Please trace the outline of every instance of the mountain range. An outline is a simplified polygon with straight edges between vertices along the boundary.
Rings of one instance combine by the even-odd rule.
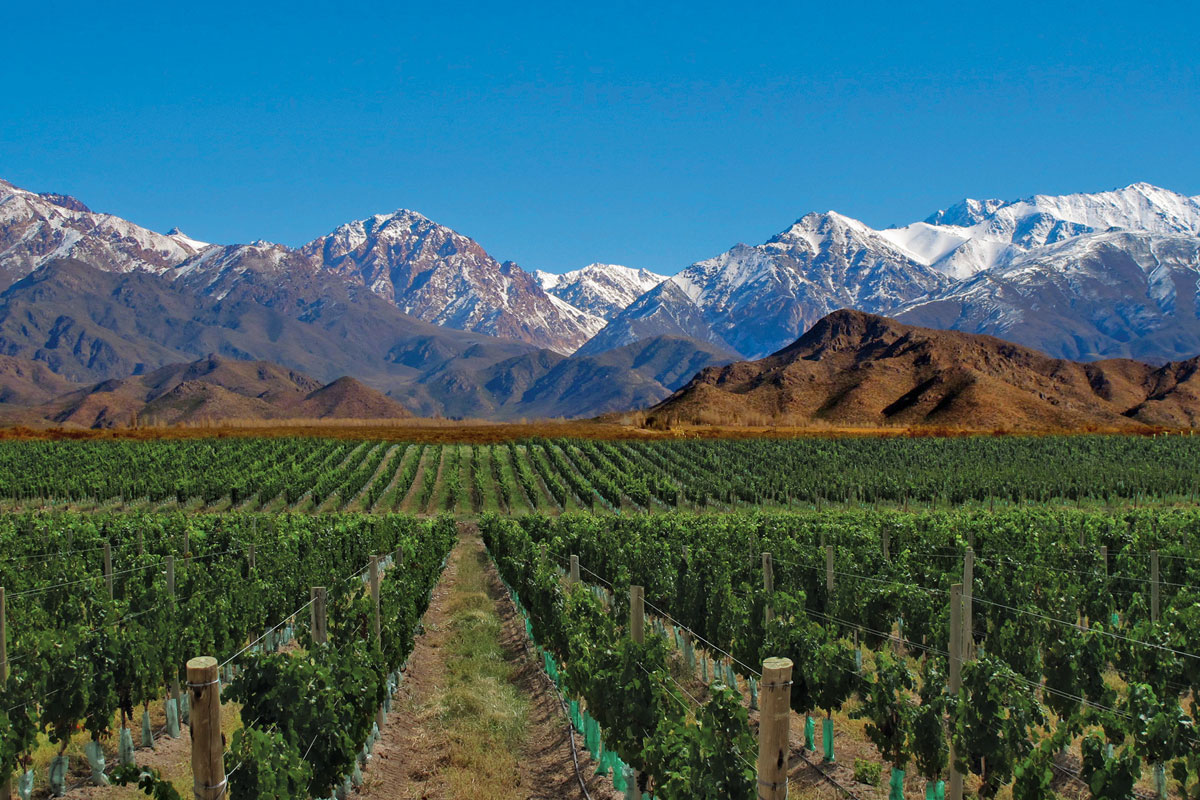
[[[997,335],[1059,357],[1090,360],[1123,355],[1161,361],[1200,353],[1195,297],[1200,271],[1200,201],[1139,182],[1123,189],[1091,194],[1043,196],[1014,201],[967,199],[908,226],[877,230],[835,212],[808,214],[763,245],[737,245],[719,256],[692,264],[632,303],[579,351],[587,353],[661,334],[680,335],[724,345],[749,358],[759,358],[786,346],[824,315],[843,307],[884,314],[915,324]]]
[[[1200,200],[1142,183],[1106,192],[1000,200],[963,200],[916,223],[878,230],[834,211],[808,214],[762,245],[739,245],[669,276],[602,262],[559,275],[498,261],[473,240],[408,209],[352,221],[297,248],[261,241],[220,246],[193,239],[177,229],[161,235],[62,194],[30,192],[0,180],[0,354],[18,361],[0,365],[0,403],[33,402],[62,394],[56,380],[79,384],[136,376],[208,356],[272,362],[325,383],[350,374],[417,414],[511,419],[544,416],[578,417],[654,404],[681,387],[701,368],[777,353],[838,308],[887,315],[907,324],[994,335],[1060,358],[1085,361],[1127,356],[1158,364],[1200,354],[1196,292],[1200,274]]]
[[[41,391],[54,391],[57,396],[27,397],[27,407],[0,406],[0,418],[8,422],[38,423],[45,422],[95,428],[105,428],[135,424],[166,424],[283,419],[317,419],[392,420],[413,416],[404,406],[348,376],[325,385],[306,375],[269,362],[232,360],[210,356],[188,363],[171,364],[142,375],[85,385],[37,383]],[[0,370],[18,369],[31,363],[7,356],[0,364]]]
[[[647,424],[657,427],[712,424],[780,426],[832,425],[841,427],[936,426],[974,430],[1137,430],[1148,426],[1193,427],[1200,421],[1200,357],[1155,366],[1124,358],[1084,363],[1052,358],[1032,349],[984,335],[916,327],[859,311],[841,310],[822,319],[793,344],[763,359],[707,368],[670,397],[648,411]]]

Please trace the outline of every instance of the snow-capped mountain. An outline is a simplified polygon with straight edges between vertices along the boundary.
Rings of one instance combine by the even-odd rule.
[[[610,320],[626,308],[636,299],[664,281],[668,277],[642,269],[637,269],[615,264],[594,263],[580,269],[560,274],[539,271],[535,273],[543,288],[549,293],[579,309],[606,320]]]
[[[348,223],[298,249],[262,242],[224,247],[193,239],[176,228],[165,236],[115,216],[95,213],[76,198],[52,193],[36,194],[0,180],[0,290],[50,261],[71,257],[103,270],[115,272],[147,270],[183,280],[192,289],[223,298],[245,274],[287,276],[292,281],[319,268],[372,290],[407,313],[436,324],[514,339],[568,354],[603,327],[605,320],[545,292],[536,278],[513,263],[499,263],[472,240],[409,210]]]
[[[758,357],[790,342],[812,322],[841,306],[881,314],[901,313],[914,324],[996,334],[1068,358],[1095,358],[1110,355],[1167,358],[1200,353],[1200,341],[1189,332],[1196,319],[1188,300],[1195,292],[1188,243],[1200,241],[1200,204],[1195,199],[1141,182],[1113,191],[1059,196],[1039,195],[1015,201],[967,199],[911,225],[877,231],[835,212],[808,215],[763,246],[739,245],[716,258],[696,263],[639,298],[579,351],[588,355],[662,333],[725,343],[747,357]]]
[[[185,236],[177,230],[168,235],[159,234],[112,215],[95,213],[76,198],[54,193],[35,194],[0,179],[0,290],[51,260],[63,258],[77,258],[106,270],[124,272],[138,269],[162,271],[174,266],[204,250],[208,245]]]
[[[760,357],[783,347],[828,313],[847,306],[877,313],[950,285],[951,279],[917,260],[864,224],[834,212],[807,215],[761,246],[738,245],[719,256],[693,264],[634,302],[579,352],[596,353],[653,335],[672,334],[720,343],[747,357]]]
[[[1150,233],[1200,235],[1200,205],[1192,198],[1142,182],[1120,189],[1098,193],[1057,196],[1039,195],[1012,202],[967,199],[908,226],[880,231],[881,235],[916,259],[956,279],[966,278],[980,271],[1006,265],[1031,250],[1078,236],[1112,229],[1142,231]]]
[[[498,263],[478,243],[413,211],[401,210],[394,213],[350,222],[300,248],[301,252],[347,280],[361,283],[408,313],[436,324],[523,341],[570,354],[603,326],[603,321],[547,294],[535,277],[512,262]]]
[[[1082,235],[1032,250],[1002,266],[981,272],[944,290],[896,309],[890,315],[909,324],[990,334],[1038,349],[1053,356],[1075,360],[1127,357],[1156,361],[1189,358],[1200,352],[1200,301],[1196,298],[1200,277],[1200,240],[1197,236],[1127,231],[1111,231]]]

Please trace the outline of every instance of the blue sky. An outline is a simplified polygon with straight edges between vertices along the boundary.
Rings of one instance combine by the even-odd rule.
[[[223,243],[263,238],[296,246],[346,221],[401,207],[413,208],[478,240],[493,256],[558,272],[599,260],[672,272],[740,242],[759,243],[808,211],[835,209],[879,227],[917,219],[964,196],[1016,196],[1107,189],[1141,180],[1200,195],[1200,15],[1195,4],[979,4],[959,3],[684,4],[606,3],[404,4],[208,4],[184,11],[171,4],[20,4],[7,10],[0,71],[5,97],[0,117],[0,176],[29,189],[73,193],[91,206],[163,231],[177,224],[194,237]]]

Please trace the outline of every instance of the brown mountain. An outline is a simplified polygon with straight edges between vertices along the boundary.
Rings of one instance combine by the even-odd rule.
[[[972,429],[1040,430],[1057,429],[1135,429],[1149,425],[1189,427],[1200,422],[1200,357],[1159,367],[1124,359],[1083,363],[1061,360],[990,336],[916,327],[862,312],[841,310],[824,317],[793,344],[761,360],[704,369],[678,391],[649,411],[648,424],[810,425],[816,422],[848,427],[901,426],[945,426]]]
[[[45,402],[79,387],[78,385],[53,372],[44,364],[18,357],[0,355],[0,404],[29,405]]]
[[[332,419],[394,419],[414,416],[403,405],[351,377],[345,376],[312,392],[293,408],[294,416],[302,418]]]
[[[410,412],[397,402],[351,378],[341,378],[326,386],[302,373],[264,361],[235,361],[212,355],[188,364],[171,364],[143,375],[105,381],[64,395],[25,412],[24,421],[44,420],[83,427],[115,427],[133,422],[163,424],[204,421],[294,419],[392,419],[411,416]]]

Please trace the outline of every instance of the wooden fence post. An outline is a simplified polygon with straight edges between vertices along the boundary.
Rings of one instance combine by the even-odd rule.
[[[370,564],[370,588],[373,610],[373,617],[374,639],[377,646],[382,649],[381,603],[380,588],[380,556],[372,556]],[[376,712],[376,724],[381,732],[385,724],[385,717],[382,705]]]
[[[9,673],[7,645],[6,613],[6,597],[5,588],[0,585],[0,688],[3,688],[6,683]],[[7,774],[0,775],[0,800],[11,800],[11,776]]]
[[[1151,611],[1152,621],[1158,622],[1160,618],[1160,583],[1159,560],[1159,551],[1156,549],[1151,551]]]
[[[1108,575],[1108,546],[1101,546],[1100,551],[1101,562],[1103,571],[1103,574],[1107,579]]]
[[[832,595],[835,586],[834,577],[834,549],[832,545],[826,545],[826,587],[828,595]]]
[[[635,585],[630,585],[630,629],[633,640],[639,644],[644,642],[644,587]]]
[[[629,594],[630,602],[630,628],[633,641],[640,644],[644,642],[644,624],[645,620],[644,609],[644,587],[636,585],[631,585]],[[634,800],[638,800],[642,797],[640,781],[642,776],[635,770],[632,795]]]
[[[327,595],[325,587],[311,587],[310,592],[311,604],[310,608],[311,628],[314,644],[327,644],[327,628],[326,605]]]
[[[578,555],[571,554],[570,559],[570,569],[569,576],[572,583],[580,583],[580,564]]]
[[[251,575],[253,574],[256,568],[256,547],[253,543],[249,545],[248,552],[248,564]]]
[[[957,696],[961,686],[962,648],[963,641],[962,620],[962,584],[952,584],[950,592],[950,630],[949,653],[949,688],[952,695]],[[950,782],[948,800],[963,800],[963,776],[954,766],[958,754],[951,734],[949,746]]]
[[[175,556],[168,554],[165,559],[166,566],[167,593],[173,614],[177,605],[176,593]],[[181,691],[177,668],[172,672],[171,692],[181,713]]]
[[[774,618],[773,607],[769,599],[773,593],[774,589],[773,570],[773,561],[771,552],[764,552],[762,555],[762,563],[764,590],[768,598],[765,609],[765,613],[764,624],[769,624]]]
[[[793,664],[790,659],[772,657],[763,661],[762,678],[759,688],[759,749],[757,767],[757,797],[761,800],[786,800],[788,793],[787,767],[789,754],[790,698]]]
[[[226,794],[227,789],[223,758],[223,745],[220,714],[220,688],[218,678],[218,661],[211,656],[190,659],[186,664],[191,714],[191,753],[194,793],[197,800],[218,800]]]
[[[110,601],[114,599],[114,582],[113,578],[111,546],[109,542],[105,541],[103,548],[103,567],[107,590]]]
[[[373,610],[373,630],[375,643],[381,647],[381,613],[380,590],[380,560],[378,556],[372,556],[370,562],[369,584]]]
[[[973,609],[973,571],[975,556],[973,547],[968,547],[964,555],[962,613],[963,647],[961,653],[962,659],[970,659],[974,658]]]

